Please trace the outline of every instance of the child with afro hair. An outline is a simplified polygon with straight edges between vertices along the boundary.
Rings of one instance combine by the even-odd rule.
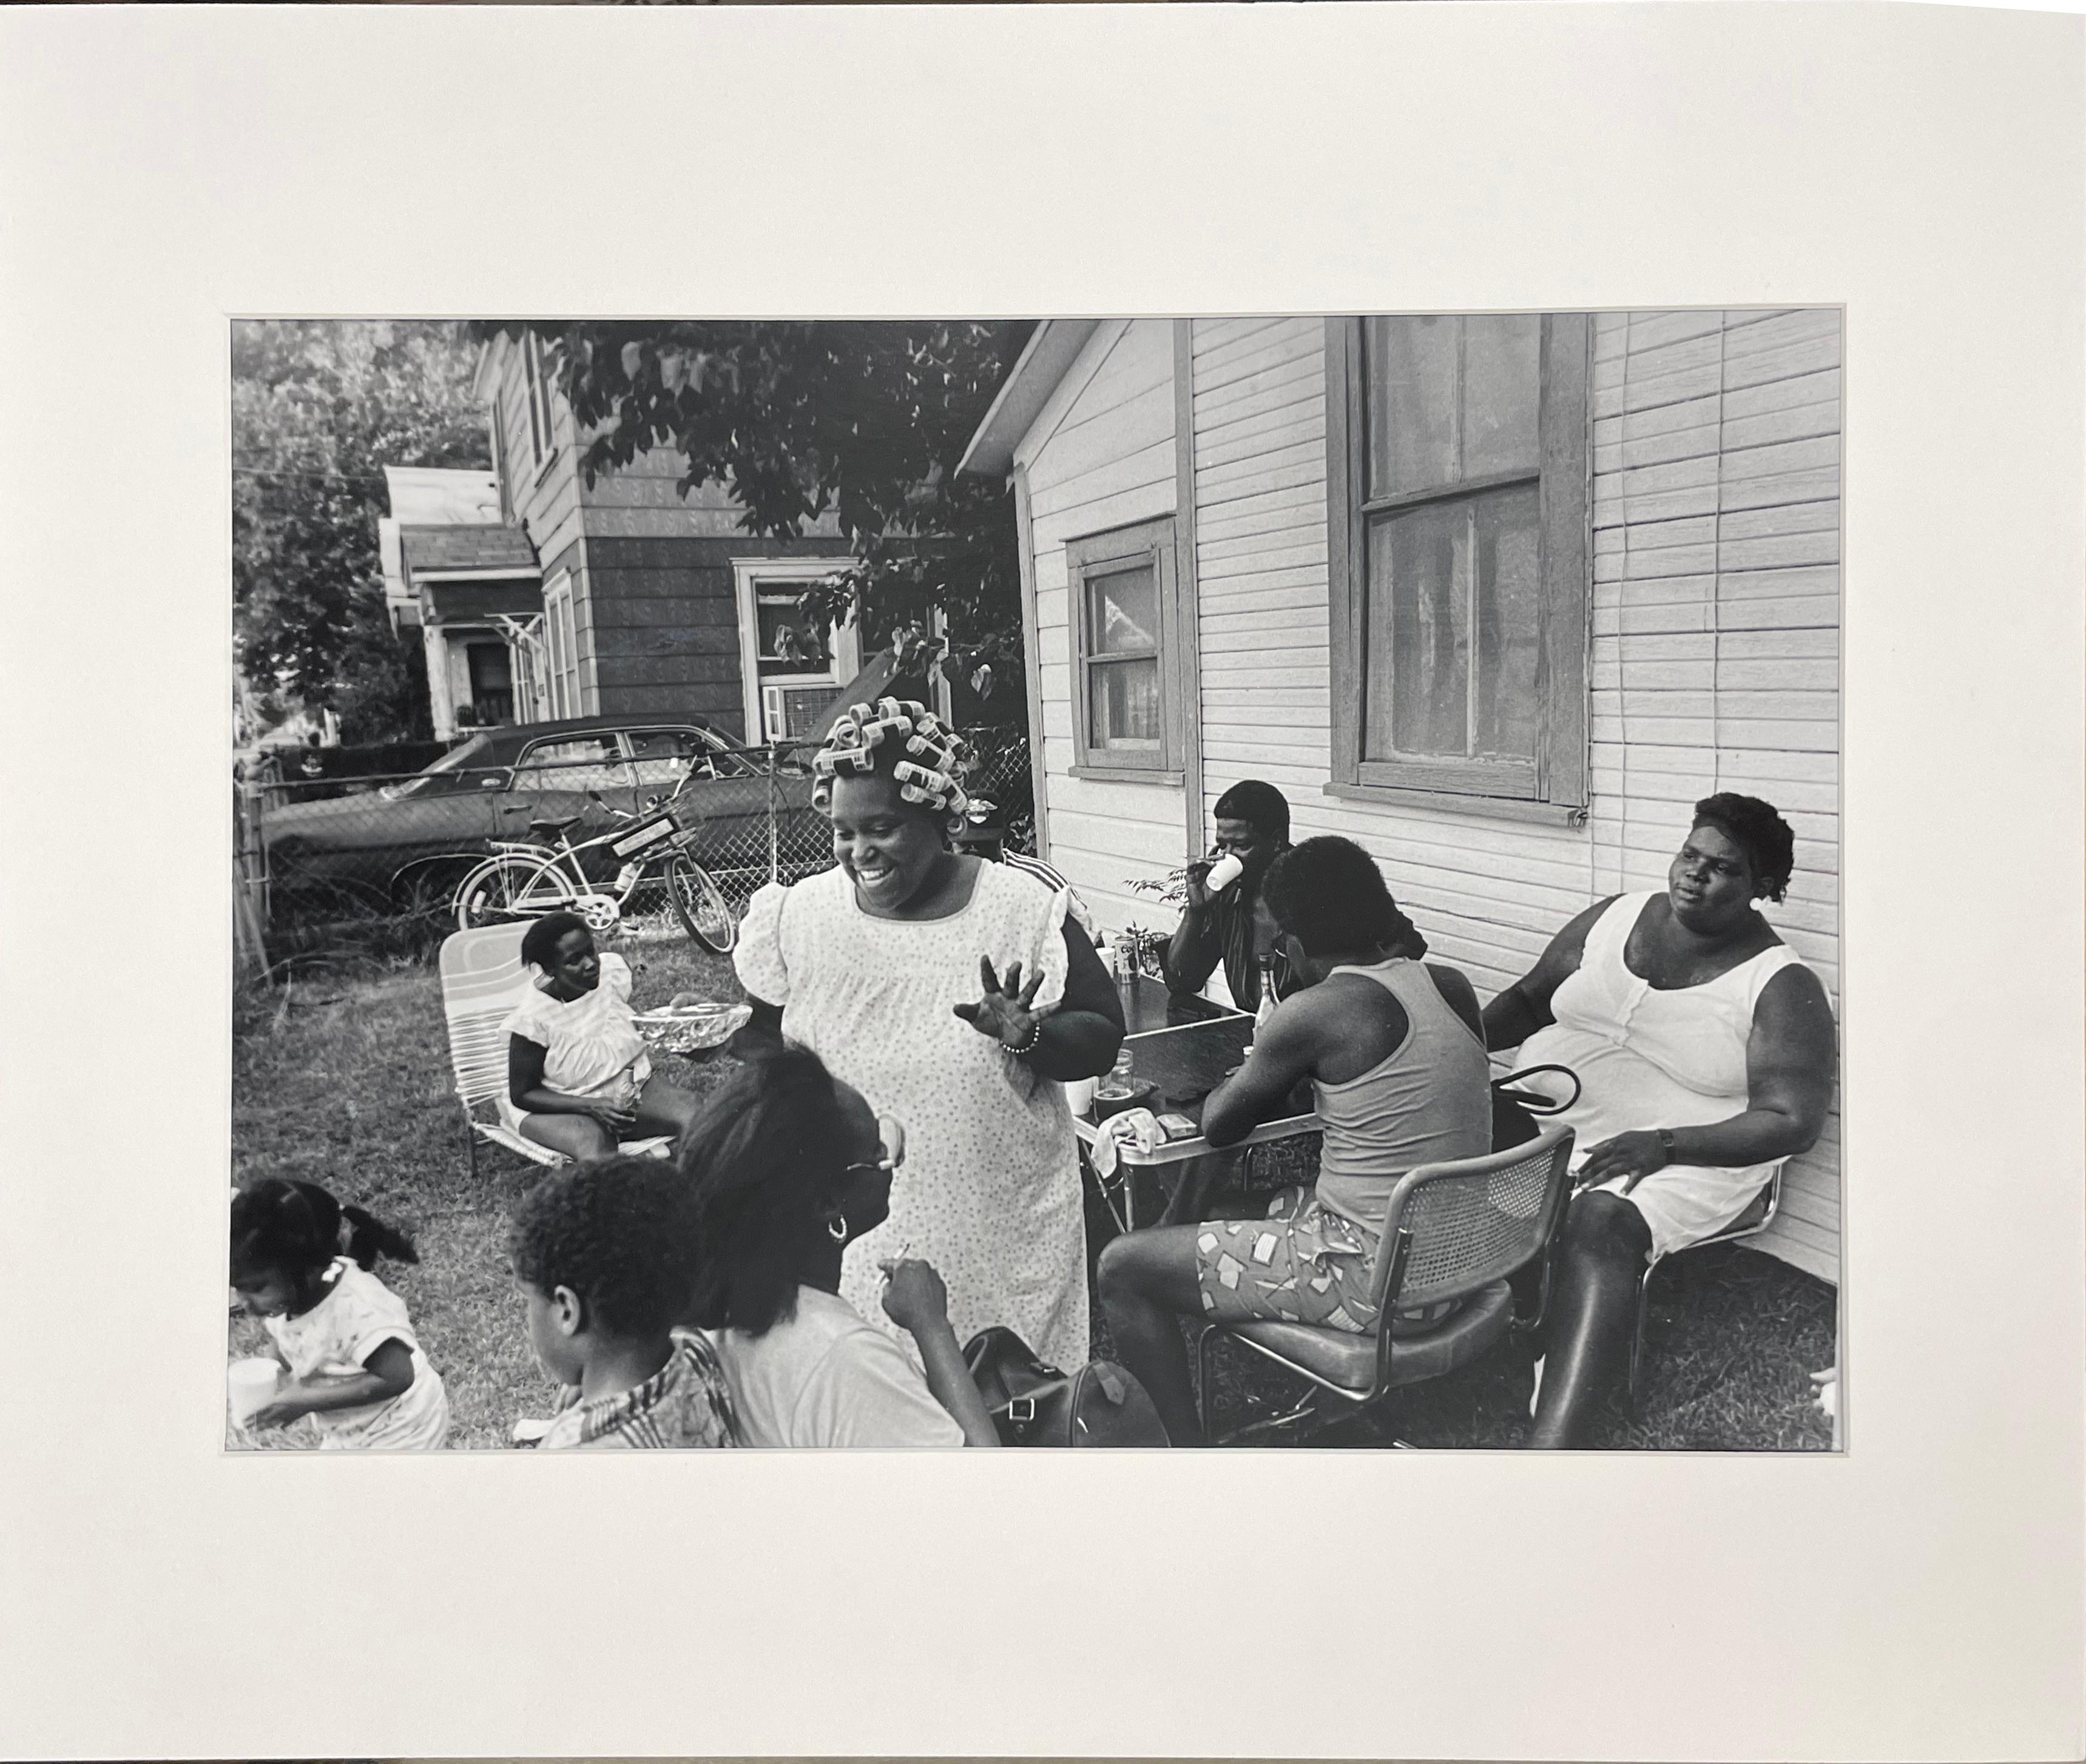
[[[622,1156],[568,1167],[547,1177],[521,1201],[510,1231],[510,1259],[525,1299],[530,1344],[544,1369],[564,1388],[559,1410],[537,1443],[546,1447],[702,1448],[737,1445],[741,1435],[726,1380],[713,1351],[702,1336],[684,1328],[693,1265],[687,1184],[672,1163],[641,1156]]]

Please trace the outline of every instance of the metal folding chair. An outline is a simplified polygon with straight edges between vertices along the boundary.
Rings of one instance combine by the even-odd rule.
[[[564,1155],[509,1129],[498,1114],[497,1100],[508,1089],[509,1036],[501,1026],[533,984],[519,953],[526,925],[496,925],[453,933],[445,939],[440,952],[439,971],[456,1091],[464,1111],[472,1176],[478,1175],[476,1146],[480,1141],[501,1146],[537,1164],[557,1167],[569,1161]],[[670,1146],[670,1136],[623,1142],[621,1151],[665,1156]]]
[[[1445,1375],[1474,1360],[1506,1335],[1515,1322],[1509,1276],[1548,1252],[1565,1206],[1573,1131],[1552,1124],[1530,1142],[1483,1157],[1419,1167],[1403,1175],[1392,1191],[1371,1274],[1372,1294],[1379,1307],[1375,1327],[1367,1333],[1272,1320],[1206,1324],[1198,1343],[1202,1417],[1206,1433],[1210,1422],[1211,1350],[1217,1338],[1230,1338],[1282,1367],[1310,1386],[1296,1408],[1237,1430],[1225,1443],[1320,1418],[1322,1398],[1330,1396],[1343,1405],[1330,1419],[1345,1419],[1373,1410],[1394,1389]]]
[[[1768,1230],[1777,1214],[1784,1165],[1777,1164],[1772,1176],[1738,1218],[1721,1231],[1673,1253],[1679,1255],[1694,1250],[1752,1237]],[[1627,1383],[1627,1400],[1632,1414],[1635,1413],[1638,1400],[1649,1304],[1649,1291],[1654,1273],[1667,1258],[1654,1255],[1649,1260],[1640,1282]]]

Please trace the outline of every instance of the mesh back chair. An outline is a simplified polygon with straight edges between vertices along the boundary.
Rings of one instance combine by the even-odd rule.
[[[1241,1430],[1234,1439],[1317,1418],[1324,1394],[1347,1405],[1339,1419],[1373,1409],[1396,1388],[1443,1375],[1474,1360],[1506,1335],[1515,1320],[1509,1276],[1547,1254],[1564,1210],[1574,1132],[1568,1125],[1550,1124],[1532,1141],[1478,1158],[1418,1167],[1406,1173],[1393,1189],[1371,1272],[1372,1295],[1379,1306],[1377,1322],[1367,1333],[1273,1320],[1206,1324],[1199,1344],[1203,1420],[1208,1429],[1211,1345],[1228,1337],[1286,1369],[1312,1386],[1296,1409]]]
[[[1771,1177],[1735,1220],[1722,1231],[1686,1248],[1692,1249],[1743,1239],[1765,1231],[1777,1215],[1784,1166],[1777,1163]],[[1662,1259],[1654,1253],[1648,1260],[1640,1282],[1627,1384],[1627,1398],[1631,1412],[1634,1414],[1638,1402],[1651,1281]]]
[[[520,955],[520,946],[526,925],[496,925],[453,933],[445,939],[440,952],[439,971],[456,1091],[465,1113],[472,1175],[478,1174],[477,1146],[481,1140],[501,1146],[538,1164],[556,1167],[568,1162],[564,1155],[510,1129],[498,1113],[497,1099],[507,1093],[509,1035],[500,1026],[531,988],[533,984]],[[624,1142],[621,1150],[664,1155],[671,1141],[665,1137]]]

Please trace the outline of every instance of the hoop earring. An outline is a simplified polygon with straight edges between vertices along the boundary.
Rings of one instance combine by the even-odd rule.
[[[826,1228],[829,1235],[836,1243],[844,1245],[849,1239],[849,1226],[844,1214],[835,1214],[828,1220]]]

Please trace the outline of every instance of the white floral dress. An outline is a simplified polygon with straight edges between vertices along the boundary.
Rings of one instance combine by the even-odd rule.
[[[968,906],[947,918],[919,921],[881,920],[862,911],[844,872],[831,869],[786,887],[769,884],[752,898],[734,959],[741,981],[755,997],[782,1007],[785,1036],[819,1053],[832,1071],[906,1128],[906,1157],[893,1182],[889,1221],[848,1247],[840,1293],[861,1316],[915,1350],[882,1310],[879,1260],[905,1252],[933,1263],[947,1284],[951,1321],[960,1342],[989,1324],[1011,1327],[1047,1361],[1071,1370],[1084,1365],[1090,1354],[1083,1207],[1075,1143],[1062,1085],[1037,1075],[952,1012],[980,997],[979,959],[1043,974],[1039,1005],[1062,1001],[1068,960],[1063,932],[1069,896],[1041,888],[1029,874],[981,863]]]

